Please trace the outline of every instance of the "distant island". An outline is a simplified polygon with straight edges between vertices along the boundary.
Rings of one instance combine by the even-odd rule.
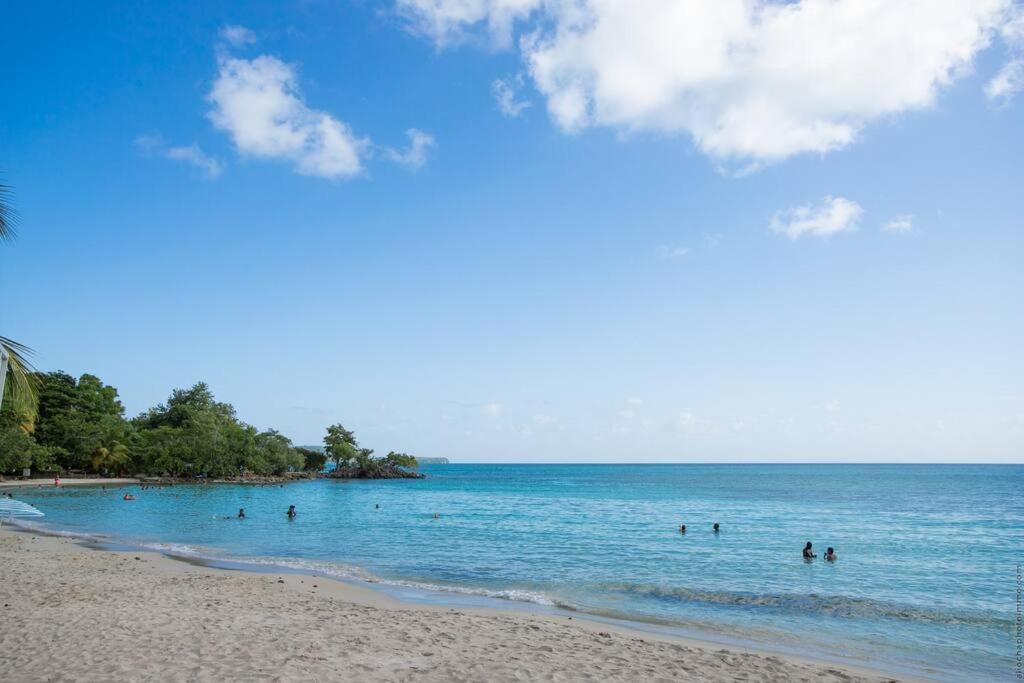
[[[441,464],[446,465],[451,463],[447,457],[423,457],[417,456],[416,459],[419,465],[424,465],[426,464],[433,465]],[[325,451],[324,446],[310,445],[304,445],[302,446],[297,446],[296,449],[303,451],[314,451],[323,454]]]

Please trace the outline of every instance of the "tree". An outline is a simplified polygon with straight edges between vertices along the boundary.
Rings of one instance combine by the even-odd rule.
[[[324,438],[324,449],[328,458],[334,461],[337,467],[347,467],[356,459],[359,452],[358,445],[353,432],[344,428],[344,426],[339,423],[327,427],[327,434]]]
[[[385,463],[394,467],[413,469],[418,469],[418,460],[413,456],[408,454],[391,451],[383,459]]]
[[[115,387],[104,384],[97,376],[86,374],[76,380],[65,372],[35,374],[38,390],[37,417],[35,423],[34,437],[38,443],[51,448],[57,465],[65,469],[90,469],[97,448],[108,447],[114,441],[128,448],[133,441],[136,430],[123,417],[124,410]]]
[[[303,457],[303,463],[302,470],[308,472],[322,472],[327,461],[327,455],[320,450],[310,448],[298,447],[294,449]]]
[[[31,437],[18,427],[2,426],[0,430],[0,473],[20,472],[23,468],[30,468],[36,470],[51,470],[54,466],[51,451],[35,442]]]
[[[22,410],[32,412],[36,397],[34,385],[31,378],[32,367],[27,358],[32,352],[27,346],[8,338],[0,336],[0,407],[5,400],[13,402]],[[14,225],[16,221],[16,216],[10,201],[11,192],[8,186],[0,184],[0,241],[8,241],[13,239],[15,235]]]
[[[104,474],[112,472],[118,474],[122,473],[129,461],[129,451],[126,445],[113,440],[110,444],[103,446],[97,446],[93,454],[91,461],[92,468],[96,471]]]
[[[374,458],[372,449],[359,447],[353,432],[346,429],[339,423],[329,426],[324,440],[326,456],[336,463],[335,476],[370,478],[384,478],[418,476],[404,471],[410,469],[414,469],[419,465],[414,457],[404,453],[390,452],[387,456]]]

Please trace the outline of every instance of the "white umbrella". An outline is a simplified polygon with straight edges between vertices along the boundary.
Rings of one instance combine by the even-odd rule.
[[[12,499],[0,498],[0,526],[5,516],[8,520],[14,517],[39,517],[44,516],[44,513],[28,503]]]

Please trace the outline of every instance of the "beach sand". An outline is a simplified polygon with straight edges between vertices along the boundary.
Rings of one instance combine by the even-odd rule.
[[[403,604],[379,592],[318,577],[240,572],[197,566],[154,553],[93,551],[68,538],[42,536],[0,529],[0,675],[6,681],[220,681],[224,680],[337,681],[571,681],[575,680],[648,681],[893,681],[889,676],[815,661],[690,641],[565,617]]]
[[[61,478],[61,487],[90,486],[120,486],[140,483],[140,479],[132,478]],[[38,479],[10,480],[0,481],[0,490],[23,488],[53,488],[54,482],[53,478]]]

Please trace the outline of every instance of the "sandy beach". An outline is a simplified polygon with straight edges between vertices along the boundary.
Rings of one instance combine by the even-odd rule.
[[[717,646],[623,629],[584,620],[496,611],[406,605],[372,590],[309,576],[249,573],[196,566],[154,553],[101,551],[84,547],[70,539],[6,530],[0,531],[0,600],[3,606],[0,659],[6,681],[210,680],[497,681],[529,680],[874,681],[893,680],[890,676],[791,657]]]
[[[61,487],[96,486],[118,486],[141,483],[139,479],[135,478],[61,478]],[[19,480],[15,479],[0,481],[0,490],[8,489],[40,487],[54,487],[54,480],[50,478],[42,479],[41,478]]]

